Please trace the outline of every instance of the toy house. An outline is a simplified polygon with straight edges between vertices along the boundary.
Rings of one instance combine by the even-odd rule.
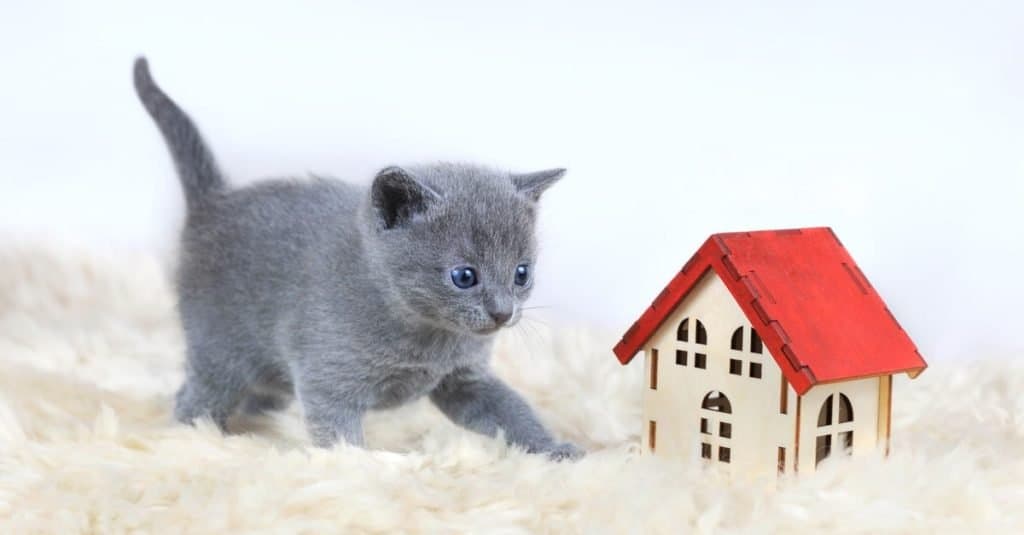
[[[623,365],[641,351],[645,356],[643,451],[670,457],[699,456],[734,473],[811,471],[829,455],[858,454],[889,447],[893,375],[905,373],[914,378],[927,367],[919,352],[830,228],[801,229],[717,234],[710,237],[624,335],[613,351]]]

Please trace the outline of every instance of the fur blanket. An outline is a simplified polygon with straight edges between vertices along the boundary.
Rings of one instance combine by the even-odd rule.
[[[502,335],[493,358],[501,375],[528,397],[555,432],[588,448],[589,455],[577,463],[554,463],[457,428],[425,402],[372,416],[366,421],[367,451],[342,446],[330,451],[310,448],[296,407],[277,415],[232,422],[237,434],[224,437],[209,425],[183,426],[170,419],[171,396],[182,378],[183,342],[165,272],[154,258],[80,256],[9,245],[0,254],[0,533],[345,533],[364,532],[441,533],[681,533],[997,533],[1024,532],[1024,363],[1008,358],[962,362],[936,361],[918,380],[897,379],[894,393],[893,452],[890,458],[866,457],[825,464],[816,474],[779,480],[731,480],[695,462],[672,462],[639,455],[641,363],[620,367],[609,352],[618,334],[528,322]]]

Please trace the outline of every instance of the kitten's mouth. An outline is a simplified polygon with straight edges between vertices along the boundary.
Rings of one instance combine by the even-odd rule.
[[[482,336],[491,335],[496,333],[504,328],[508,328],[513,326],[518,322],[518,318],[514,321],[512,321],[493,325],[493,326],[482,328],[477,329],[473,329],[472,332]]]
[[[491,327],[473,330],[474,333],[481,335],[490,335],[495,333],[501,329],[504,325],[497,325]]]

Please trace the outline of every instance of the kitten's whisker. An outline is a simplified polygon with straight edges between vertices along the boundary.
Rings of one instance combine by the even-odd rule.
[[[524,323],[521,331],[521,335],[523,340],[523,344],[526,350],[528,359],[533,360],[537,360],[538,358],[536,348],[536,344],[534,344],[531,335],[530,326],[528,323]]]
[[[550,325],[545,321],[535,317],[529,316],[525,316],[524,314],[523,318],[528,320],[534,322],[538,323],[546,327],[550,327]]]
[[[528,353],[530,353],[525,334],[525,323],[521,322],[523,318],[520,318],[520,321],[510,328],[510,331],[514,333],[519,347],[524,349]]]
[[[542,344],[544,338],[537,326],[536,323],[543,323],[543,322],[535,318],[523,315],[522,319],[527,320],[527,321],[523,323],[524,330],[524,334],[529,333],[533,338],[532,340]],[[536,348],[536,346],[530,348],[531,350],[531,356]]]
[[[517,343],[517,347],[522,348],[530,357],[531,355],[528,354],[532,353],[529,349],[525,335],[524,329],[524,325],[521,321],[516,324],[509,330],[515,335]]]

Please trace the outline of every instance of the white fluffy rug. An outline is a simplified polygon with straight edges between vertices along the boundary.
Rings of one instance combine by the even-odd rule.
[[[371,450],[309,448],[296,408],[275,417],[236,423],[243,434],[223,437],[210,426],[186,427],[170,421],[170,399],[182,376],[183,344],[166,279],[155,259],[75,257],[8,245],[0,255],[0,533],[351,533],[355,532],[566,533],[797,533],[1024,533],[1024,366],[1019,359],[953,363],[935,362],[917,381],[896,380],[892,457],[828,463],[815,475],[780,482],[728,480],[696,464],[667,462],[638,455],[640,363],[620,368],[610,351],[617,333],[541,329],[539,324],[505,334],[495,355],[497,369],[533,402],[557,434],[586,446],[592,452],[580,463],[552,463],[456,428],[425,403],[371,417],[366,426]]]

